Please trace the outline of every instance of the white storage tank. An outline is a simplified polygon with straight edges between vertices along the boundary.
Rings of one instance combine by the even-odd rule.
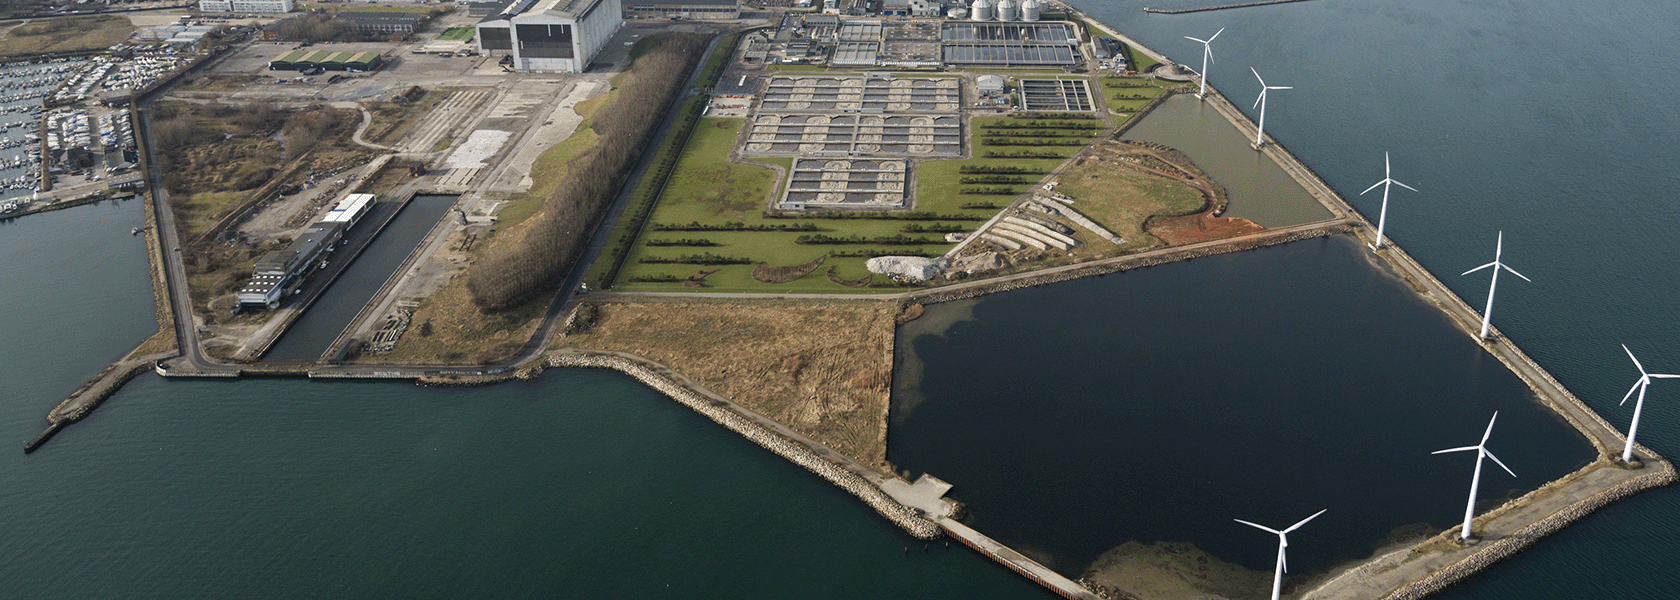
[[[1038,0],[1024,0],[1021,5],[1021,21],[1035,22],[1038,21],[1042,12],[1044,5]]]
[[[1019,20],[1019,7],[1015,0],[1000,0],[997,5],[997,20],[1002,21],[1015,21]]]
[[[947,15],[949,19],[962,20],[968,18],[968,9],[963,7],[957,6],[959,7],[953,7],[949,9]]]
[[[977,21],[988,21],[993,19],[993,7],[990,0],[975,0],[971,8],[972,14],[972,18]]]

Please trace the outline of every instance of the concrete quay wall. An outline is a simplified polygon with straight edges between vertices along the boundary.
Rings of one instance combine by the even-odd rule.
[[[822,477],[861,499],[880,514],[919,539],[939,538],[943,530],[937,525],[890,497],[870,481],[853,471],[820,456],[811,448],[778,435],[739,412],[745,410],[728,402],[709,398],[672,378],[656,372],[651,363],[634,359],[619,353],[571,352],[552,354],[546,363],[553,367],[580,367],[613,369],[630,376],[763,447]]]

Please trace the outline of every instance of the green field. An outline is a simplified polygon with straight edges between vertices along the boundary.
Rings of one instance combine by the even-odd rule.
[[[441,41],[460,40],[468,40],[473,38],[475,34],[475,29],[468,27],[450,28],[440,34],[436,39]]]
[[[1167,88],[1178,84],[1174,82],[1138,77],[1101,77],[1094,82],[1097,87],[1094,93],[1099,94],[1110,110],[1117,113],[1132,113],[1138,111],[1162,93]]]
[[[869,275],[864,267],[867,257],[827,257],[819,268],[790,283],[765,283],[752,278],[753,264],[698,264],[642,263],[643,259],[708,254],[784,267],[803,264],[833,252],[885,251],[890,254],[942,254],[953,245],[942,241],[943,233],[906,231],[907,226],[955,225],[969,231],[994,214],[998,208],[961,208],[965,204],[1006,205],[1044,177],[1040,174],[1020,174],[1016,183],[963,184],[962,166],[1024,167],[1047,172],[1078,151],[1080,146],[1028,146],[985,143],[1001,131],[1020,132],[1006,141],[1056,140],[1077,143],[1089,142],[1101,129],[1057,128],[1056,124],[1101,124],[1095,119],[1041,119],[1006,117],[973,118],[970,137],[975,159],[926,161],[918,168],[914,211],[965,216],[966,220],[849,219],[819,218],[770,219],[763,212],[781,189],[773,170],[728,160],[744,122],[740,119],[701,118],[648,222],[639,235],[612,289],[622,291],[685,290],[682,281],[701,271],[718,269],[703,279],[703,289],[710,291],[770,292],[891,292],[902,288],[894,286],[853,288],[831,281],[828,272],[843,280],[856,280]],[[874,238],[904,235],[941,241],[915,245],[865,244],[797,244],[796,239],[803,235]],[[746,226],[815,224],[817,231],[661,231],[658,226],[691,223],[714,226],[737,222]],[[1044,158],[985,157],[995,153],[1033,152],[1051,154]],[[712,245],[654,246],[648,242],[704,241]],[[1004,195],[961,193],[995,187],[1008,188]],[[1028,124],[1036,120],[1041,127],[997,129],[987,126]],[[791,158],[757,160],[789,168]],[[877,286],[890,282],[878,275],[870,283]]]

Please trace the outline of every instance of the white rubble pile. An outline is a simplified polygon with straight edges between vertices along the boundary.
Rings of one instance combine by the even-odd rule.
[[[873,273],[884,274],[898,280],[912,282],[920,282],[925,281],[939,274],[947,267],[947,263],[942,259],[933,259],[921,257],[897,256],[883,256],[869,259],[866,263],[866,269]]]

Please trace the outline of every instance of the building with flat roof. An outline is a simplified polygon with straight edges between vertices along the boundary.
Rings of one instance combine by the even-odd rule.
[[[290,12],[293,7],[291,0],[199,0],[199,11],[209,13],[283,13]]]
[[[349,23],[358,32],[394,35],[404,35],[412,33],[416,28],[426,21],[428,17],[424,14],[396,12],[357,12],[348,11],[337,13],[335,18]]]
[[[479,53],[495,56],[511,56],[513,69],[525,72],[579,73],[586,70],[590,62],[606,45],[623,22],[622,0],[516,0],[500,11],[486,17],[477,24],[477,40]]]
[[[631,4],[625,7],[624,12],[628,18],[676,18],[700,20],[726,20],[739,19],[740,11],[739,0],[631,0]]]

